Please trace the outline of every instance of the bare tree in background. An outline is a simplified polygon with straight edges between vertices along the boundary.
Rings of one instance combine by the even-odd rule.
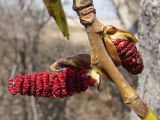
[[[39,7],[36,0],[17,0],[13,1],[11,0],[7,1],[1,0],[0,3],[0,15],[4,17],[0,17],[0,30],[1,28],[0,34],[1,58],[1,71],[6,71],[1,74],[2,83],[1,81],[3,87],[2,88],[1,96],[0,96],[2,103],[1,101],[0,107],[1,105],[0,116],[1,114],[3,120],[9,120],[7,119],[18,120],[30,120],[28,119],[38,120],[38,115],[35,100],[34,98],[23,98],[19,97],[16,99],[12,99],[11,96],[8,96],[7,91],[5,87],[7,83],[4,79],[8,79],[7,76],[11,76],[12,77],[16,74],[22,72],[20,73],[25,73],[29,71],[35,71],[38,63],[38,51],[41,30],[45,27],[46,24],[49,20],[48,14],[45,9],[44,7]]]
[[[42,120],[46,119],[48,120],[53,119],[60,120],[64,119],[64,112],[66,104],[67,99],[54,101],[50,99],[36,99],[32,97],[24,97],[18,96],[14,97],[9,94],[7,88],[7,83],[10,75],[12,77],[17,74],[21,73],[25,73],[41,71],[48,71],[49,65],[61,56],[68,53],[73,54],[72,49],[66,50],[69,46],[67,46],[65,41],[59,42],[61,38],[57,36],[56,30],[51,32],[48,29],[47,32],[49,34],[55,34],[55,41],[58,41],[53,44],[53,39],[50,44],[49,36],[45,37],[46,27],[50,19],[48,13],[43,5],[43,1],[35,0],[10,0],[6,1],[4,0],[0,0],[0,15],[4,17],[0,17],[0,59],[1,57],[0,66],[0,72],[1,70],[0,77],[1,81],[0,82],[0,112],[1,120]],[[77,47],[77,51],[80,48],[84,49],[81,46]],[[53,23],[52,25],[53,29],[54,27]],[[67,47],[64,47],[65,44]]]

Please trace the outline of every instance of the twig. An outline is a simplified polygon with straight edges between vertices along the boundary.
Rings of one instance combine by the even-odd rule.
[[[102,67],[105,71],[111,78],[118,88],[121,94],[126,105],[132,109],[133,109],[136,114],[143,120],[158,120],[158,119],[154,113],[149,109],[145,103],[141,100],[136,92],[129,84],[124,78],[118,70],[114,64],[108,53],[105,48],[102,40],[100,36],[100,32],[103,31],[103,30],[105,26],[99,22],[96,18],[95,11],[92,1],[93,0],[85,0],[87,1],[81,0],[73,0],[73,7],[75,11],[77,11],[78,14],[80,18],[81,24],[83,24],[85,27],[90,41],[91,47],[91,60],[92,64],[101,64]]]

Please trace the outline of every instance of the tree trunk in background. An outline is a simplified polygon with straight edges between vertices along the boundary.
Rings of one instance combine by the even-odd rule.
[[[139,79],[139,83],[138,92],[139,93],[141,98],[152,108],[154,112],[160,116],[160,0],[141,0],[140,5],[140,13],[139,28],[140,50],[142,54],[144,61],[145,67],[144,72],[140,75]],[[139,120],[132,112],[131,114],[131,120]]]

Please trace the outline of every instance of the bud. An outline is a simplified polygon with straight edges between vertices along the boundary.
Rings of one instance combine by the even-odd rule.
[[[59,70],[52,72],[54,73],[42,72],[29,74],[23,75],[18,75],[14,78],[9,80],[8,82],[8,86],[9,92],[13,94],[14,95],[18,94],[31,96],[32,95],[36,97],[46,97],[54,99],[68,97],[66,96],[71,96],[75,93],[80,93],[85,91],[89,88],[87,87],[92,87],[96,84],[96,80],[92,78],[93,77],[89,74],[90,70],[86,68],[77,68],[69,67],[67,68],[59,68]]]
[[[90,69],[91,61],[90,55],[88,54],[77,54],[79,55],[69,56],[71,57],[62,58],[56,61],[50,66],[51,70],[53,70],[53,71],[58,68],[60,67],[64,67],[68,66],[71,67],[80,68],[84,67],[88,69]]]
[[[123,67],[127,69],[127,70],[133,74],[137,74],[141,73],[144,67],[142,58],[137,49],[135,45],[138,41],[135,37],[135,36],[130,33],[116,28],[112,26],[106,26],[104,29],[103,34],[103,38],[104,44],[106,48],[106,49],[116,66],[118,66],[122,64]]]
[[[134,35],[129,32],[122,30],[110,25],[109,25],[105,27],[103,31],[103,34],[105,34],[109,36],[112,40],[113,41],[117,39],[117,38],[125,40],[129,40],[130,42],[137,43],[138,41]]]
[[[113,42],[116,48],[122,63],[122,66],[126,69],[133,74],[137,74],[141,73],[144,67],[142,58],[137,49],[135,45],[135,44],[132,43],[132,42],[124,40],[118,39],[117,39],[114,41]]]

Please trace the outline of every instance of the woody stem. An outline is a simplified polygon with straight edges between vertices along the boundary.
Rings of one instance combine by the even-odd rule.
[[[154,113],[150,111],[150,110],[147,106],[139,97],[137,93],[129,84],[121,74],[116,67],[113,62],[105,48],[102,40],[99,33],[103,30],[104,26],[103,24],[102,24],[97,20],[94,7],[92,3],[92,0],[85,0],[87,1],[81,0],[73,0],[74,2],[73,8],[78,14],[80,18],[81,24],[83,24],[86,29],[90,42],[91,48],[91,60],[92,64],[101,64],[102,68],[110,77],[116,85],[118,88],[121,94],[126,105],[135,111],[136,114],[143,120],[158,120],[158,119]]]

